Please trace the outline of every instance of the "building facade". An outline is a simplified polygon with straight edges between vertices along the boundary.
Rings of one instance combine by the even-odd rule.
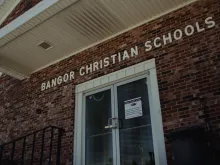
[[[220,27],[220,0],[198,0],[189,4],[116,35],[104,41],[89,47],[73,55],[34,72],[27,78],[20,80],[4,73],[0,78],[0,142],[3,144],[42,128],[49,126],[54,126],[64,129],[61,140],[60,164],[65,165],[100,165],[136,165],[146,165],[150,164],[163,165],[172,165],[175,161],[173,144],[168,137],[171,132],[197,127],[203,128],[209,136],[208,140],[213,152],[218,153],[219,146],[220,110]],[[34,153],[40,155],[40,149]],[[6,155],[12,154],[7,150]],[[26,160],[30,159],[26,153]],[[44,147],[45,154],[48,150]],[[43,159],[47,157],[46,153]]]

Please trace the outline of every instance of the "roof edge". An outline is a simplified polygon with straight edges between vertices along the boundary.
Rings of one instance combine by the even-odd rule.
[[[16,0],[15,2],[10,8],[7,12],[3,17],[4,18],[0,19],[0,25],[4,22],[11,13],[21,1],[22,0]]]
[[[23,80],[27,78],[29,78],[29,77],[20,73],[13,70],[10,70],[5,68],[1,66],[0,67],[0,71],[2,74],[6,74],[6,75],[10,76],[19,80]]]
[[[27,11],[23,14],[18,17],[14,20],[2,28],[0,30],[0,38],[2,38],[14,30],[18,28],[25,23],[42,12],[46,9],[53,5],[54,4],[60,0],[43,0],[37,4],[32,8]]]

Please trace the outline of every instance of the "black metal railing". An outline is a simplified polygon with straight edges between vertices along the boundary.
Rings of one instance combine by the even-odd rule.
[[[25,164],[32,165],[41,165],[45,164],[52,165],[57,164],[55,165],[60,165],[60,159],[61,141],[61,137],[64,131],[63,129],[57,127],[51,126],[45,128],[19,138],[7,143],[0,145],[0,165],[27,165]]]

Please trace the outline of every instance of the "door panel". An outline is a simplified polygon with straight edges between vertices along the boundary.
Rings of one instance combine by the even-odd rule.
[[[149,126],[144,126],[142,127],[138,127],[130,129],[124,129],[120,130],[120,159],[121,165],[154,165],[153,150],[153,143],[152,138],[151,127]]]
[[[85,100],[86,106],[85,111],[86,115],[85,130],[85,165],[154,165],[154,154],[152,132],[150,114],[149,99],[148,97],[147,78],[142,78],[131,82],[113,85],[106,90],[102,89],[91,94],[86,95]],[[130,112],[132,116],[127,117]],[[119,125],[115,127],[115,122]]]
[[[150,112],[148,94],[147,83],[146,85],[147,78],[142,78],[144,79],[137,80],[117,87],[117,106],[118,116],[120,123],[119,131],[118,136],[119,134],[120,165],[154,165],[153,147],[152,132],[151,127]],[[127,119],[126,114],[125,104],[128,102],[134,102],[131,104],[140,104],[139,108],[142,109],[142,114],[136,117]],[[129,111],[134,114],[137,113],[134,109]]]
[[[86,165],[105,165],[109,162],[112,162],[113,156],[112,131],[111,129],[105,129],[105,126],[108,125],[108,119],[112,117],[112,108],[111,89],[107,90],[103,91],[93,94],[86,96],[86,121],[85,146],[86,150],[85,148]]]

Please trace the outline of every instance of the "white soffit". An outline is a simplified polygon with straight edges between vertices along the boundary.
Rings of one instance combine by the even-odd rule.
[[[3,36],[0,40],[0,57],[17,64],[21,67],[27,68],[30,73],[34,72],[66,58],[106,40],[138,26],[149,21],[157,18],[161,16],[195,1],[196,0],[125,0],[78,0],[76,4],[74,0],[60,0],[52,6],[42,12],[14,30],[5,35],[0,34]],[[53,48],[47,51],[35,46],[44,41],[50,42],[53,46]]]
[[[0,24],[4,21],[13,10],[18,4],[18,2],[19,4],[21,0],[0,0]]]
[[[78,0],[42,0],[32,8],[27,11],[23,14],[1,29],[0,30],[0,38],[6,37],[6,39],[8,35],[13,35],[13,33],[14,33],[14,37],[16,37],[20,35],[30,29],[36,26],[44,21],[62,10]],[[49,7],[53,6],[56,2],[59,7],[59,8],[56,7],[48,9]],[[29,28],[26,26],[21,26],[28,22],[29,26]],[[47,8],[48,10],[49,14],[46,14],[46,10]],[[53,12],[49,12],[50,10],[51,9],[53,9]],[[17,28],[21,29],[19,32]],[[33,23],[34,24],[29,24],[31,23]],[[23,31],[21,31],[22,28]],[[17,33],[15,33],[16,32],[17,30]],[[1,43],[0,45],[1,47]]]

